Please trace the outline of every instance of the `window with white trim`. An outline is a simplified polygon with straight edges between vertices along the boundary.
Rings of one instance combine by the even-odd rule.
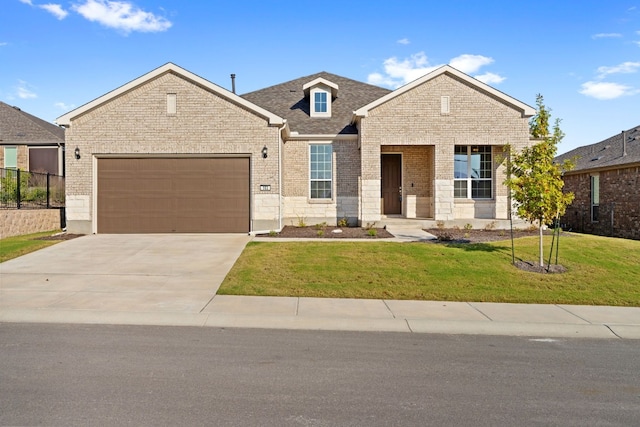
[[[314,95],[314,112],[317,113],[327,113],[327,92],[315,92]]]
[[[9,169],[17,169],[17,147],[13,146],[5,146],[4,149],[4,168]]]
[[[329,144],[310,144],[310,199],[332,199],[332,146]]]
[[[599,175],[592,175],[590,178],[591,207],[591,218],[592,222],[599,222],[599,196],[600,194]]]
[[[491,146],[454,146],[454,198],[463,199],[491,199],[493,183],[492,174],[492,153]]]

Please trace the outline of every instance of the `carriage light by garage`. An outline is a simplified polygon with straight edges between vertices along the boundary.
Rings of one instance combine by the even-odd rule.
[[[80,159],[81,158],[80,153],[80,151],[78,147],[76,147],[74,151],[75,157],[76,159]]]
[[[262,153],[262,157],[266,159],[268,156],[268,150],[266,146],[264,146],[261,152]]]

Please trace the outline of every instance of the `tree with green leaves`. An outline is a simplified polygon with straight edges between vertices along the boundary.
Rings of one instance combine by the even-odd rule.
[[[564,171],[572,169],[573,165],[568,161],[560,165],[553,162],[557,152],[557,146],[565,136],[560,127],[561,119],[556,119],[552,130],[549,129],[551,115],[549,110],[544,104],[543,95],[537,95],[536,102],[538,108],[537,113],[530,121],[530,132],[532,137],[538,141],[534,145],[525,148],[519,152],[514,153],[507,147],[509,155],[507,169],[508,177],[505,182],[510,191],[518,216],[532,223],[536,223],[539,228],[540,266],[544,266],[543,241],[543,227],[551,223],[565,213],[567,207],[574,199],[573,193],[563,193],[564,182],[562,178]]]

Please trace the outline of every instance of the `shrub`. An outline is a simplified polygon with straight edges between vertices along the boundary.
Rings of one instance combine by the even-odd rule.
[[[377,235],[377,230],[374,228],[368,228],[367,234],[371,237],[376,237]]]
[[[472,224],[468,223],[467,223],[464,225],[464,229],[467,230],[472,230],[473,228]]]
[[[448,242],[453,241],[453,236],[449,233],[443,233],[439,235],[438,234],[437,239],[439,241]]]
[[[346,217],[344,217],[340,219],[337,224],[339,228],[340,227],[342,228],[344,227],[348,227],[348,221]]]

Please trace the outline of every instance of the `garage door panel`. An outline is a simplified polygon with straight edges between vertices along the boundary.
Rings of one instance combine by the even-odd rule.
[[[139,159],[98,159],[98,196],[97,217],[99,233],[241,232],[249,231],[250,213],[249,158],[145,158]]]

